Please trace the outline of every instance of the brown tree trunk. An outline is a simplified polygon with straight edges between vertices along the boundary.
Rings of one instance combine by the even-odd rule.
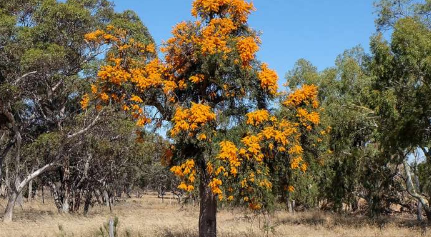
[[[45,202],[43,201],[45,201],[44,197],[45,198],[44,188],[44,184],[42,184],[41,194],[42,196],[42,203],[45,204]]]
[[[84,207],[84,215],[87,215],[91,204],[92,194],[93,193],[89,190],[87,190],[86,195]]]
[[[425,210],[425,215],[426,213],[428,223],[431,224],[431,211],[427,210],[429,211]]]
[[[208,185],[209,182],[206,180],[201,180],[199,187],[200,203],[199,226],[199,237],[216,237],[217,233],[216,232],[216,224],[217,202],[215,196]]]

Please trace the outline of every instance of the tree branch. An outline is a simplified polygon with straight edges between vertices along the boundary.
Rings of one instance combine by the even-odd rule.
[[[66,138],[69,139],[70,139],[77,136],[82,134],[86,132],[90,129],[97,123],[100,118],[100,116],[102,112],[102,109],[97,115],[95,119],[86,127],[77,132],[72,134],[68,134]]]
[[[16,85],[22,80],[26,77],[33,74],[37,73],[37,71],[31,71],[33,72],[29,72],[23,75],[16,80],[15,81],[13,84]]]

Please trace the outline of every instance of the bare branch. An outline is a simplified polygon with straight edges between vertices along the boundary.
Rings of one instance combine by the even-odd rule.
[[[82,134],[86,132],[90,129],[97,123],[100,118],[100,116],[102,112],[102,109],[97,115],[95,119],[86,127],[77,132],[72,134],[68,134],[66,138],[69,139],[70,139],[77,136]]]
[[[33,74],[37,73],[37,71],[31,71],[33,72],[29,72],[23,75],[16,80],[15,81],[13,84],[16,85],[22,80],[26,77]]]
[[[40,175],[51,168],[52,168],[56,165],[56,161],[49,163],[44,166],[33,172],[29,175],[21,182],[17,188],[17,192],[20,193],[25,186],[32,180]]]

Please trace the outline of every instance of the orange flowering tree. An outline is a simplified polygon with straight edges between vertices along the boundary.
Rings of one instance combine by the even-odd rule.
[[[257,61],[256,56],[260,43],[258,34],[247,25],[248,16],[254,9],[253,4],[242,0],[194,0],[191,14],[196,17],[196,21],[180,23],[173,28],[171,38],[164,43],[161,49],[164,55],[164,60],[157,58],[155,44],[138,41],[130,37],[126,32],[110,26],[86,35],[86,40],[95,47],[110,46],[106,64],[100,68],[97,79],[90,92],[83,97],[81,104],[84,109],[94,102],[99,110],[103,106],[116,106],[135,117],[141,133],[168,123],[170,128],[167,134],[171,140],[172,145],[163,162],[171,167],[171,171],[182,179],[179,188],[189,192],[197,189],[200,197],[199,236],[216,236],[216,223],[217,201],[227,201],[246,205],[255,210],[261,210],[268,206],[274,185],[279,186],[289,178],[288,171],[306,172],[308,163],[302,158],[303,149],[301,145],[308,133],[314,132],[319,122],[316,86],[308,86],[288,96],[281,106],[285,109],[276,114],[268,110],[268,102],[277,96],[278,76],[265,64]]]

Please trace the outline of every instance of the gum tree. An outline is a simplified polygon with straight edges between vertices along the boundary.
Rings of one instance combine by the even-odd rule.
[[[133,12],[115,13],[112,4],[106,0],[69,0],[65,1],[47,0],[23,0],[21,1],[0,1],[0,8],[0,166],[8,166],[9,171],[8,190],[8,202],[3,221],[12,221],[14,204],[30,182],[45,172],[60,166],[65,176],[69,172],[70,162],[66,154],[79,143],[78,139],[100,121],[101,111],[90,110],[83,114],[79,105],[81,89],[90,85],[85,79],[92,74],[92,68],[99,62],[98,57],[104,49],[93,49],[83,40],[86,33],[105,26],[109,23],[129,30],[136,38],[152,40],[145,27]],[[45,137],[54,144],[59,144],[52,151],[50,156],[37,158],[26,156],[22,150]],[[63,211],[67,212],[69,208],[64,204]],[[65,190],[71,190],[66,185]]]

